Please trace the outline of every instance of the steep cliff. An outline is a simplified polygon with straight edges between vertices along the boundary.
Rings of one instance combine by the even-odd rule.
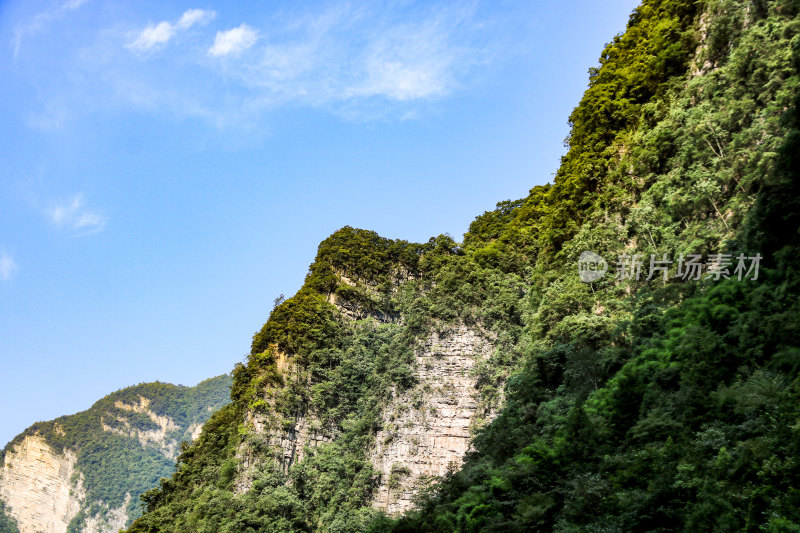
[[[255,334],[247,362],[234,368],[233,403],[210,418],[197,442],[180,455],[175,475],[144,495],[147,511],[129,531],[507,531],[796,530],[798,526],[799,381],[798,214],[800,6],[794,1],[646,0],[631,16],[627,30],[607,45],[571,118],[570,146],[553,183],[476,218],[460,245],[445,235],[420,244],[382,238],[373,232],[345,227],[321,243],[301,291],[275,306],[263,328]]]
[[[0,496],[13,511],[12,516],[16,519],[21,532],[51,531],[63,532],[79,511],[85,497],[83,481],[79,476],[74,483],[76,456],[72,451],[57,453],[40,435],[26,436],[14,447],[5,454],[2,473],[0,477]]]
[[[375,435],[375,444],[368,457],[379,475],[380,481],[375,490],[372,506],[392,514],[408,510],[417,491],[439,476],[459,467],[471,444],[472,432],[480,423],[491,419],[494,413],[480,408],[480,397],[476,375],[473,370],[477,361],[487,360],[491,351],[491,336],[485,337],[463,325],[447,330],[441,335],[433,331],[415,350],[414,372],[415,384],[408,389],[394,394],[382,411],[380,428]]]
[[[34,425],[7,445],[3,452],[0,476],[0,499],[4,504],[6,518],[12,519],[21,533],[35,532],[58,533],[70,531],[88,533],[117,532],[139,514],[138,495],[170,473],[181,442],[192,438],[213,411],[227,403],[230,376],[220,376],[191,388],[158,383],[140,385],[119,391],[104,398],[87,411]]]

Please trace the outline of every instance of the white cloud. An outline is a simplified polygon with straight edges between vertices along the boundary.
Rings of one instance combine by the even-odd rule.
[[[458,57],[458,52],[452,49],[440,29],[433,26],[413,28],[401,28],[387,34],[371,43],[363,58],[361,79],[353,79],[346,92],[350,97],[368,97],[377,96],[398,101],[406,101],[444,95],[456,87],[455,76],[458,65],[466,59]]]
[[[320,107],[349,120],[366,121],[388,117],[402,119],[420,115],[423,105],[470,86],[500,55],[496,50],[512,48],[516,33],[504,30],[511,26],[491,13],[481,13],[477,2],[458,5],[448,2],[419,3],[407,8],[395,3],[377,5],[369,1],[333,2],[322,10],[313,3],[273,12],[258,26],[250,21],[215,32],[186,30],[209,22],[216,14],[212,11],[191,9],[172,20],[155,22],[130,34],[112,27],[99,33],[95,42],[78,51],[69,85],[44,96],[42,110],[32,110],[29,123],[32,127],[56,129],[84,114],[101,112],[124,113],[134,109],[169,117],[195,117],[225,129],[259,127],[267,113],[284,105]],[[159,61],[140,61],[141,56],[168,46],[174,53],[162,55]]]
[[[203,25],[206,24],[216,16],[216,12],[212,11],[199,9],[190,9],[185,12],[177,23],[177,27],[181,29],[187,29],[197,24]]]
[[[243,24],[238,27],[224,32],[217,32],[213,46],[208,51],[209,55],[217,57],[233,54],[237,54],[253,46],[258,39],[257,32],[245,24]]]
[[[84,202],[82,194],[76,194],[72,199],[65,203],[52,207],[47,213],[51,221],[55,226],[67,228],[78,231],[82,234],[94,233],[102,230],[105,225],[106,219],[101,215],[84,207]]]
[[[4,281],[8,281],[14,277],[17,270],[17,266],[12,257],[4,251],[0,253],[0,280]]]
[[[373,118],[378,107],[390,108],[445,96],[464,85],[471,72],[488,64],[492,45],[485,33],[492,23],[479,17],[474,6],[462,8],[445,5],[430,5],[405,15],[368,8],[356,9],[348,6],[302,20],[285,22],[283,26],[293,30],[282,32],[277,28],[270,32],[270,41],[259,47],[253,55],[259,59],[226,66],[222,74],[229,77],[236,76],[267,105],[279,105],[288,101],[330,106],[351,116],[358,108],[369,109],[367,115]],[[410,117],[407,106],[397,116]]]
[[[197,24],[206,24],[217,15],[214,11],[198,9],[190,9],[183,13],[178,22],[174,24],[167,21],[163,21],[157,24],[151,24],[141,31],[136,39],[128,44],[128,48],[144,51],[169,42],[176,34],[178,30],[186,30]]]
[[[64,225],[67,220],[73,217],[75,213],[79,210],[83,202],[80,195],[76,195],[70,203],[65,205],[57,205],[50,210],[50,218],[53,223],[58,226]]]
[[[175,28],[168,22],[164,21],[156,25],[150,25],[141,32],[136,40],[130,43],[128,47],[140,50],[146,50],[158,45],[168,42],[175,35]]]

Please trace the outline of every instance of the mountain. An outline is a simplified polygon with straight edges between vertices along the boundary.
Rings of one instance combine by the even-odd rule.
[[[347,226],[322,242],[301,290],[276,304],[263,328],[255,334],[249,359],[233,370],[232,402],[209,418],[199,438],[180,454],[175,474],[141,496],[148,510],[130,526],[129,532],[364,531],[800,531],[800,308],[800,196],[798,170],[800,159],[800,3],[795,0],[646,0],[632,13],[626,31],[608,43],[570,120],[569,148],[551,185],[535,187],[525,199],[504,202],[475,219],[461,244],[444,235],[418,245]]]
[[[231,376],[223,375],[202,382],[193,388],[157,382],[142,384],[117,391],[98,401],[88,410],[46,422],[38,422],[13,439],[0,453],[0,533],[55,532],[111,533],[123,528],[142,513],[139,495],[157,484],[160,478],[172,475],[175,460],[184,442],[193,440],[212,413],[229,402]]]

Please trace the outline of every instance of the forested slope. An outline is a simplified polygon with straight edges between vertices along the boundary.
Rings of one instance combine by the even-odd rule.
[[[569,149],[553,182],[476,218],[461,244],[441,235],[422,245],[384,239],[368,231],[343,228],[322,243],[301,291],[275,307],[263,329],[255,335],[249,360],[234,370],[233,403],[212,417],[198,442],[181,455],[176,474],[143,497],[149,510],[129,531],[799,531],[798,460],[800,449],[798,270],[800,211],[798,204],[800,5],[797,1],[647,0],[631,16],[627,31],[608,44],[597,68],[590,69],[589,87],[570,118]],[[440,481],[415,476],[419,459],[403,458],[386,471],[380,457],[413,421],[402,412],[423,413],[432,432],[448,416],[437,402],[436,359],[451,353],[436,346],[450,335],[476,350],[467,360],[476,398],[469,419],[475,449]],[[387,505],[410,487],[417,493],[417,510],[390,517],[375,493],[386,494]],[[607,273],[586,283],[577,267],[587,251],[606,261]]]

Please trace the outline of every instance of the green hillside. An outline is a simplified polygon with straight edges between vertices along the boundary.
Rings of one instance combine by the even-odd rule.
[[[77,472],[83,477],[83,486],[86,492],[86,503],[70,526],[70,531],[80,531],[86,517],[123,505],[127,494],[132,496],[126,513],[132,519],[141,515],[141,505],[138,496],[158,483],[158,479],[171,475],[174,469],[174,455],[167,452],[174,447],[176,454],[181,443],[191,439],[192,430],[206,421],[213,412],[228,403],[231,379],[227,374],[200,382],[195,388],[157,382],[141,384],[112,393],[98,401],[89,410],[45,422],[38,422],[13,439],[0,453],[0,465],[6,453],[28,436],[35,435],[42,436],[55,451],[70,450],[75,452]],[[136,432],[157,432],[162,429],[147,412],[130,410],[130,406],[141,405],[147,403],[148,412],[169,419],[170,424],[162,439],[142,442]],[[12,531],[9,518],[0,506],[0,531]]]
[[[800,3],[792,0],[646,0],[632,14],[626,32],[610,41],[589,76],[589,87],[570,117],[569,149],[552,184],[533,188],[526,199],[504,202],[475,219],[461,244],[444,235],[421,244],[384,239],[372,232],[343,227],[321,244],[301,291],[277,305],[254,339],[249,360],[233,369],[232,403],[212,416],[199,440],[182,453],[175,476],[143,495],[147,510],[129,532],[439,531],[800,531],[800,409],[799,188],[800,126]],[[392,518],[369,505],[381,479],[368,458],[382,424],[381,413],[395,395],[414,386],[414,347],[430,333],[451,331],[460,324],[479,329],[494,338],[491,357],[475,366],[481,408],[503,405],[497,417],[476,434],[475,447],[463,466],[420,492],[417,510]],[[283,464],[269,437],[295,428],[299,419],[311,419],[331,439],[295,464]],[[579,259],[589,250],[606,260],[607,275],[586,283],[579,277]],[[398,467],[388,485],[404,476]],[[699,261],[699,276],[689,269]]]

